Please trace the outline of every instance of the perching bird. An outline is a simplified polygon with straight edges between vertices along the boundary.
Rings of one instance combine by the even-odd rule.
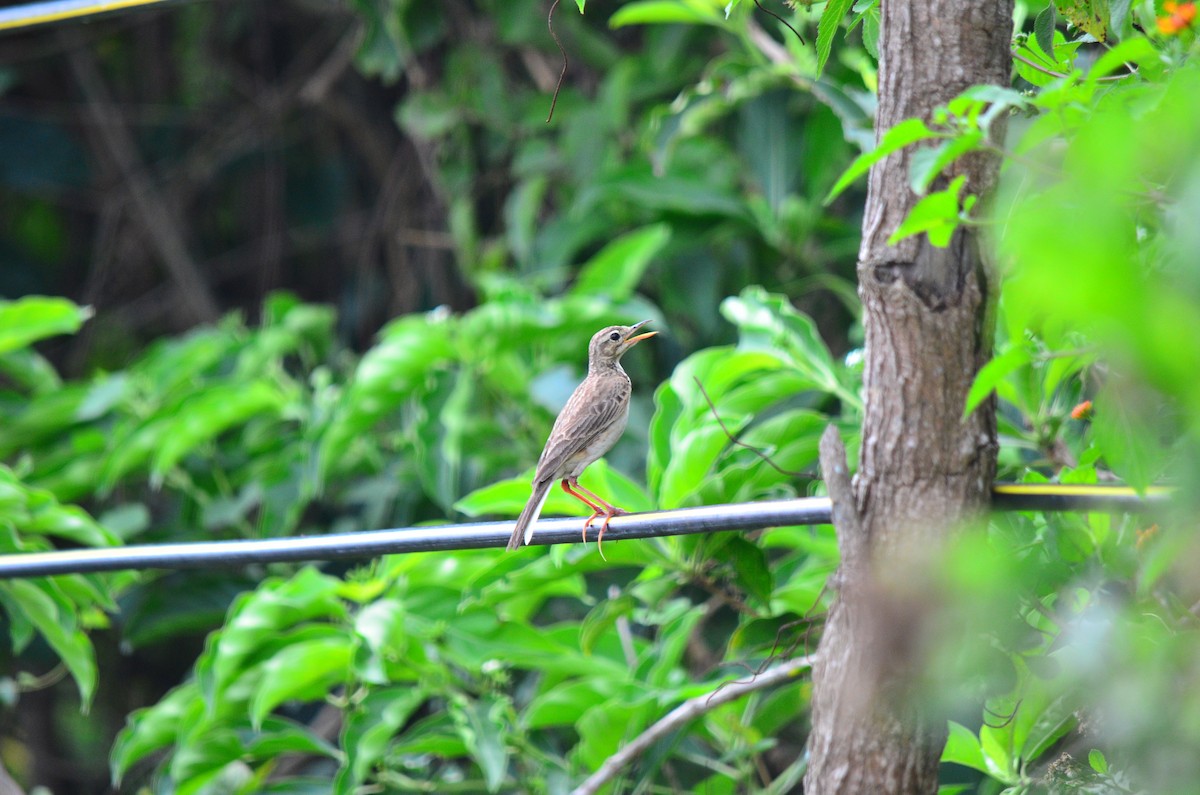
[[[609,326],[596,333],[589,344],[588,375],[575,390],[555,422],[539,461],[533,481],[532,495],[517,520],[507,548],[513,550],[531,541],[533,528],[554,481],[561,481],[562,489],[587,505],[594,511],[584,524],[583,533],[585,542],[587,530],[595,519],[603,517],[597,541],[599,550],[602,536],[612,517],[625,512],[580,486],[577,479],[586,467],[604,455],[617,442],[627,423],[632,382],[619,363],[622,355],[639,342],[658,333],[653,331],[635,334],[648,320],[629,326]]]

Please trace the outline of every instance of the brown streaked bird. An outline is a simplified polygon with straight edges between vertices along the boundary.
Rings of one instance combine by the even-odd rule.
[[[611,518],[626,512],[608,503],[580,485],[577,480],[585,468],[605,454],[621,436],[627,423],[632,383],[620,364],[621,357],[637,343],[655,335],[655,331],[636,334],[647,320],[628,326],[609,326],[596,333],[589,344],[588,374],[571,396],[555,422],[537,466],[531,496],[517,520],[507,548],[513,550],[531,541],[533,529],[554,481],[560,481],[564,491],[588,505],[593,514],[584,522],[583,535],[585,543],[587,530],[597,518],[604,517],[597,538],[598,548],[603,558],[600,542]]]

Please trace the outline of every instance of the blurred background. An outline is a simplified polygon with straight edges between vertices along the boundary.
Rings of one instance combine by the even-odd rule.
[[[537,0],[196,0],[0,33],[0,297],[60,296],[94,312],[75,334],[45,340],[34,359],[6,358],[3,410],[11,420],[0,450],[33,485],[86,507],[113,538],[144,542],[362,529],[465,517],[456,502],[474,489],[532,466],[554,413],[578,378],[589,334],[608,322],[653,318],[662,335],[626,363],[639,386],[630,433],[609,459],[634,479],[642,477],[652,390],[688,352],[736,340],[720,302],[752,283],[792,295],[839,353],[860,344],[852,279],[862,194],[851,191],[826,209],[823,196],[870,133],[869,66],[860,48],[796,92],[797,73],[812,72],[813,55],[768,16],[741,13],[742,40],[707,24],[610,27],[613,6],[561,4],[553,22],[570,67],[547,28],[548,3]],[[180,572],[105,581],[117,603],[63,597],[61,622],[90,628],[100,676],[86,720],[70,678],[86,667],[86,645],[32,643],[15,666],[0,755],[21,780],[61,793],[106,791],[109,749],[129,710],[152,703],[183,679],[233,599],[269,572],[255,569],[229,573]],[[389,320],[432,311],[430,324],[468,312],[449,339],[402,323],[384,347],[384,383],[341,389]],[[209,425],[169,462],[153,457],[190,416]],[[782,474],[743,492],[793,493]],[[772,66],[768,57],[798,57],[804,68]],[[482,383],[469,397],[454,386],[465,377]],[[329,447],[338,449],[337,465],[313,463]],[[797,384],[780,382],[765,401],[782,398]],[[30,411],[29,394],[55,397]],[[805,451],[793,463],[812,468]]]
[[[818,202],[852,151],[832,110],[777,77],[738,85],[751,65],[730,55],[716,31],[702,26],[607,28],[612,8],[600,3],[582,16],[570,5],[559,7],[555,26],[570,59],[552,122],[546,122],[563,59],[547,30],[545,2],[401,2],[392,0],[252,2],[210,1],[175,3],[4,35],[0,79],[0,132],[3,232],[0,295],[59,294],[96,308],[97,319],[56,352],[73,372],[122,361],[147,340],[237,311],[255,319],[268,293],[281,289],[337,308],[339,333],[359,348],[392,316],[444,305],[456,311],[478,304],[480,283],[494,273],[516,274],[545,291],[562,288],[577,265],[622,231],[656,221],[667,221],[678,234],[651,271],[643,289],[670,315],[680,347],[723,337],[715,305],[743,283],[793,286],[817,274],[849,275],[857,238],[857,219],[824,212]],[[698,106],[682,123],[663,111],[673,99]],[[837,301],[812,301],[819,312],[845,325]],[[703,78],[707,93],[679,96]],[[864,128],[871,103],[859,97]]]

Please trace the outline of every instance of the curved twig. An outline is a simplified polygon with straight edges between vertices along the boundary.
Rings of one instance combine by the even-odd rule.
[[[802,670],[811,668],[816,655],[807,655],[786,661],[748,680],[721,686],[716,693],[697,696],[685,701],[610,757],[590,776],[572,791],[571,795],[591,795],[595,793],[654,744],[667,735],[712,710],[752,692],[785,683],[797,676]]]
[[[1010,52],[1013,58],[1042,73],[1055,78],[1064,78],[1070,75],[1053,70],[1021,54],[1015,48]],[[1134,74],[1137,72],[1136,68],[1130,67],[1126,64],[1130,71],[1122,75],[1111,75],[1095,78],[1099,82],[1112,82],[1121,80]]]
[[[803,46],[806,46],[806,42],[802,35],[785,19],[778,14],[764,7],[759,0],[754,0],[755,5],[762,11],[778,20],[788,28],[797,38]]]
[[[548,29],[563,58],[563,65],[553,94],[551,107],[546,121],[547,125],[551,121],[556,105],[558,96],[567,72],[569,65],[569,61],[567,53],[554,29],[553,22],[553,14],[559,3],[559,0],[553,0],[547,18]]]
[[[804,477],[812,477],[813,473],[808,473],[783,469],[769,456],[760,449],[737,438],[729,429],[724,422],[715,406],[698,377],[692,376],[699,390],[709,407],[712,414],[726,436],[732,444],[749,450],[778,472],[786,476],[799,478]]]

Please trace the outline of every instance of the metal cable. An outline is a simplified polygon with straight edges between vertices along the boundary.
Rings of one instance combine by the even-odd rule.
[[[327,535],[258,540],[236,540],[95,548],[0,555],[0,579],[139,569],[231,568],[251,564],[369,558],[388,554],[505,547],[513,528],[510,520],[441,526],[425,526]],[[607,541],[738,530],[749,531],[781,526],[829,524],[831,507],[829,498],[820,497],[739,504],[708,506],[614,517],[604,537]],[[998,484],[994,491],[994,506],[1001,510],[1143,512],[1164,505],[1170,493],[1164,489],[1150,489],[1143,497],[1124,487]],[[533,545],[580,542],[581,518],[540,519],[534,532]],[[588,540],[595,540],[596,529],[588,531]]]

